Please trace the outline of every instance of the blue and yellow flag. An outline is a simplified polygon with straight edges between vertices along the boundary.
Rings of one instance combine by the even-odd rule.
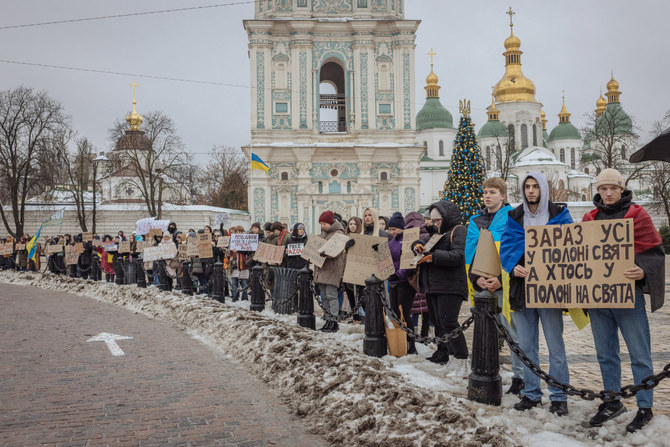
[[[258,169],[262,170],[267,173],[270,169],[268,165],[258,156],[257,155],[252,153],[252,157],[251,159],[252,165],[252,169]]]
[[[28,251],[28,259],[35,261],[37,249],[38,241],[42,227],[42,224],[36,233],[31,240],[27,243],[26,248]]]

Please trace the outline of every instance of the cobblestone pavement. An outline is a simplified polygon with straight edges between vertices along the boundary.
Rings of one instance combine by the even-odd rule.
[[[578,388],[588,388],[598,392],[603,389],[602,381],[591,330],[589,325],[579,332],[569,316],[565,316],[564,337],[572,385]],[[651,334],[652,356],[655,374],[660,372],[666,364],[670,363],[670,262],[666,261],[666,299],[664,307],[651,314],[647,300],[647,308]],[[670,379],[666,379],[654,390],[654,413],[670,415]],[[634,383],[628,353],[625,342],[620,334],[620,340],[622,367],[622,386]],[[540,359],[543,369],[548,372],[548,352],[543,336],[540,336]],[[510,361],[510,352],[506,344],[501,353],[501,368],[511,372]],[[629,410],[637,408],[635,398],[623,400]],[[469,315],[469,307],[463,306],[459,320],[463,322]],[[466,335],[468,346],[472,346],[472,330],[467,330]],[[545,383],[542,389],[546,389]],[[574,396],[568,399],[576,399]]]
[[[64,293],[3,284],[0,292],[0,442],[2,446],[143,445],[317,446],[326,444],[321,438],[309,433],[302,420],[288,414],[278,398],[263,384],[246,371],[175,328],[115,306]],[[85,342],[102,331],[134,338],[116,342],[126,355],[114,357],[103,342]]]

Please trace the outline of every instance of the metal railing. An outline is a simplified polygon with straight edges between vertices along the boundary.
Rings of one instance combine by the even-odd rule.
[[[346,121],[320,121],[320,133],[332,133],[347,132]]]

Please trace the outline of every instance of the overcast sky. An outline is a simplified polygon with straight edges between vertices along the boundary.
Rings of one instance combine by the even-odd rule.
[[[106,133],[116,119],[123,119],[132,107],[132,80],[137,82],[138,113],[159,109],[172,117],[188,149],[201,164],[213,145],[241,146],[249,142],[249,65],[243,19],[253,18],[253,4],[245,4],[177,12],[28,27],[9,28],[16,25],[236,2],[245,0],[147,0],[139,1],[41,0],[0,0],[0,90],[12,89],[22,85],[47,92],[63,104],[79,134],[88,137],[100,152],[111,148]],[[510,5],[515,11],[515,33],[521,40],[523,73],[536,84],[536,99],[543,104],[548,120],[548,132],[557,124],[563,89],[572,121],[579,129],[585,124],[584,114],[592,112],[601,89],[605,92],[611,69],[620,85],[622,105],[641,129],[641,144],[648,140],[652,122],[661,118],[670,107],[670,40],[666,38],[670,4],[667,0],[629,0],[499,1],[406,0],[405,18],[421,20],[416,39],[417,112],[423,104],[425,79],[429,71],[429,48],[436,50],[435,69],[441,82],[441,100],[458,122],[458,98],[470,98],[477,130],[486,120],[485,108],[490,104],[491,87],[504,75],[503,41],[509,34],[509,18],[505,13]],[[145,77],[21,65],[9,61],[218,83],[226,85],[174,81]]]

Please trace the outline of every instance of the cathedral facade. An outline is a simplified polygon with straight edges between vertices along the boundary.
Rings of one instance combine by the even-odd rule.
[[[368,206],[385,216],[396,210],[405,213],[419,209],[419,162],[424,150],[416,141],[414,55],[415,35],[420,21],[404,19],[403,0],[264,0],[255,3],[255,19],[243,22],[249,38],[251,89],[251,142],[243,148],[250,160],[252,153],[264,161],[270,170],[252,170],[249,180],[249,210],[253,221],[280,221],[290,225],[301,221],[314,232],[318,227],[318,217],[325,209],[337,212],[344,218],[361,215]]]

